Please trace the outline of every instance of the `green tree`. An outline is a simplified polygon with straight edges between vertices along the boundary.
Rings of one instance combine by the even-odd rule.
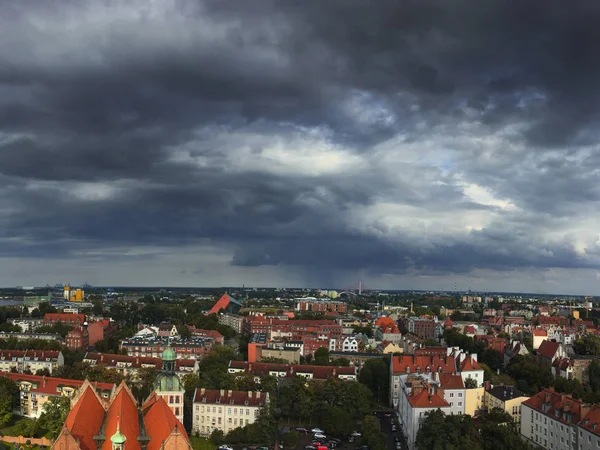
[[[13,425],[12,429],[12,433],[17,436],[29,437],[33,437],[37,432],[39,430],[39,426],[36,420],[25,418],[20,420],[19,420]]]
[[[326,347],[321,347],[315,351],[314,354],[314,364],[319,365],[328,365],[329,363],[329,351]]]
[[[291,431],[283,435],[282,440],[283,445],[284,449],[291,449],[296,447],[300,441],[300,436],[298,432],[294,431]]]
[[[473,378],[469,377],[465,380],[464,385],[465,383],[465,388],[469,389],[476,388],[477,386],[477,381]]]
[[[503,368],[503,357],[501,353],[497,350],[490,348],[486,348],[483,352],[481,356],[481,361],[487,364],[489,368],[495,371]]]
[[[361,439],[362,443],[368,445],[370,450],[386,450],[386,438],[385,434],[381,432],[379,424],[376,418],[372,415],[367,415],[369,416],[365,416],[362,422],[363,431]]]
[[[348,436],[353,432],[356,421],[351,413],[339,407],[329,407],[325,417],[329,418],[323,425],[325,432],[333,436]]]
[[[389,388],[389,359],[379,358],[374,358],[366,361],[359,373],[359,381],[370,389],[373,395],[377,400],[379,402],[388,398]]]
[[[12,416],[14,407],[16,407],[18,400],[19,391],[15,383],[9,379],[4,377],[0,377],[0,426],[1,426],[9,422]]]
[[[60,396],[62,397],[52,397],[44,404],[42,413],[39,419],[39,425],[43,428],[51,432],[53,438],[56,438],[60,432],[70,409],[70,401],[68,397]]]

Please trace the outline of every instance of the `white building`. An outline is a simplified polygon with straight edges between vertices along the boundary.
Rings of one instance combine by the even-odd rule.
[[[221,430],[226,434],[235,428],[245,426],[253,423],[258,415],[260,410],[270,402],[268,393],[248,391],[214,390],[200,388],[195,391],[193,403],[193,409],[192,432],[207,436],[217,429]]]
[[[578,428],[578,436],[579,450],[598,450],[600,447],[600,405],[594,405],[580,422]]]
[[[589,406],[585,405],[580,401],[572,398],[567,395],[558,393],[551,389],[545,389],[521,404],[521,435],[531,443],[549,450],[578,450],[578,424],[583,416],[589,411]]]
[[[437,387],[427,382],[426,377],[419,375],[414,374],[403,376],[402,385],[403,386],[398,405],[399,420],[402,426],[401,430],[405,436],[409,449],[414,450],[416,446],[416,437],[421,424],[425,419],[425,415],[427,412],[439,409],[446,414],[450,414],[453,412],[450,404],[440,396]]]
[[[47,369],[51,375],[56,368],[64,365],[64,358],[62,352],[58,351],[51,351],[29,350],[24,351],[14,350],[0,350],[0,371],[7,372],[15,371],[19,373],[29,373],[36,374],[37,371]]]

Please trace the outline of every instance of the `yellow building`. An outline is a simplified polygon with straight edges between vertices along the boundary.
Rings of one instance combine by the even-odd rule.
[[[484,387],[480,387],[476,388],[465,389],[465,409],[464,414],[469,415],[474,417],[479,415],[484,408],[484,394],[485,390]]]
[[[487,410],[490,410],[494,408],[500,408],[513,417],[514,422],[516,423],[518,428],[520,428],[521,410],[521,404],[530,398],[520,391],[511,386],[496,386],[485,392],[484,399],[484,403]]]

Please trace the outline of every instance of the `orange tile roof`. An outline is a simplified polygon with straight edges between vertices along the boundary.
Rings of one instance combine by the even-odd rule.
[[[557,393],[552,389],[544,389],[527,400],[522,403],[553,419],[564,423],[571,424],[579,422],[581,418],[583,405],[581,401],[564,394]],[[587,408],[583,408],[584,414]],[[546,408],[543,407],[546,403]]]
[[[579,426],[596,435],[596,436],[600,436],[600,405],[597,404],[592,406],[588,413],[585,416],[579,423]]]
[[[410,368],[410,373],[416,373],[418,368],[422,372],[426,372],[428,367],[430,372],[437,372],[452,373],[456,371],[455,361],[453,357],[435,355],[427,356],[405,355],[401,355],[392,357],[392,372],[395,374],[400,374],[407,373],[407,368]]]
[[[144,422],[147,433],[151,435],[152,439],[147,446],[147,450],[159,450],[162,444],[176,428],[181,434],[185,436],[186,440],[189,439],[183,425],[177,419],[163,398],[153,393],[147,400],[143,407],[144,415]]]
[[[460,366],[460,372],[469,371],[482,370],[480,365],[479,364],[472,356],[473,355],[467,355],[463,361]]]
[[[79,398],[77,402],[68,414],[65,425],[74,438],[80,441],[80,446],[81,450],[97,450],[96,442],[93,440],[93,436],[97,435],[101,427],[103,420],[105,411],[103,406],[98,397],[89,385]]]
[[[464,383],[461,375],[448,374],[444,373],[440,373],[439,375],[440,387],[447,389],[464,389]]]
[[[447,402],[436,393],[431,395],[426,389],[420,392],[416,395],[408,395],[408,399],[410,403],[413,408],[439,408],[448,407],[451,405]]]
[[[547,336],[547,331],[543,330],[533,329],[532,332],[534,336]]]
[[[78,389],[85,383],[81,380],[79,380],[60,378],[45,376],[31,375],[8,372],[0,372],[0,376],[11,379],[13,382],[17,383],[24,381],[31,383],[36,387],[31,387],[31,392],[42,393],[56,396],[60,396],[61,394],[57,389],[60,387],[70,387]],[[91,382],[92,386],[97,390],[110,393],[115,387],[115,385],[109,383]]]
[[[246,405],[246,401],[249,406],[262,406],[267,400],[267,394],[260,392],[252,392],[251,397],[248,391],[240,391],[224,390],[222,396],[220,390],[217,390],[198,388],[195,393],[193,403],[207,403],[212,404],[217,403],[218,399],[220,404]]]
[[[139,415],[136,402],[126,385],[123,382],[120,386],[107,411],[104,426],[104,434],[107,438],[102,446],[102,450],[112,450],[112,445],[110,438],[117,430],[119,424],[120,432],[127,437],[126,446],[127,450],[141,450],[140,442],[137,439],[140,433]]]

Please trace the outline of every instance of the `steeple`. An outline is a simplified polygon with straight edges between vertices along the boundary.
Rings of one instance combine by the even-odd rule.
[[[124,445],[126,441],[126,436],[121,433],[120,430],[120,418],[121,417],[117,416],[117,427],[116,431],[111,438],[112,446],[112,450],[124,450]]]
[[[170,341],[169,337],[166,349],[162,352],[162,371],[166,373],[175,373],[175,367],[176,355],[175,351],[171,348]]]

